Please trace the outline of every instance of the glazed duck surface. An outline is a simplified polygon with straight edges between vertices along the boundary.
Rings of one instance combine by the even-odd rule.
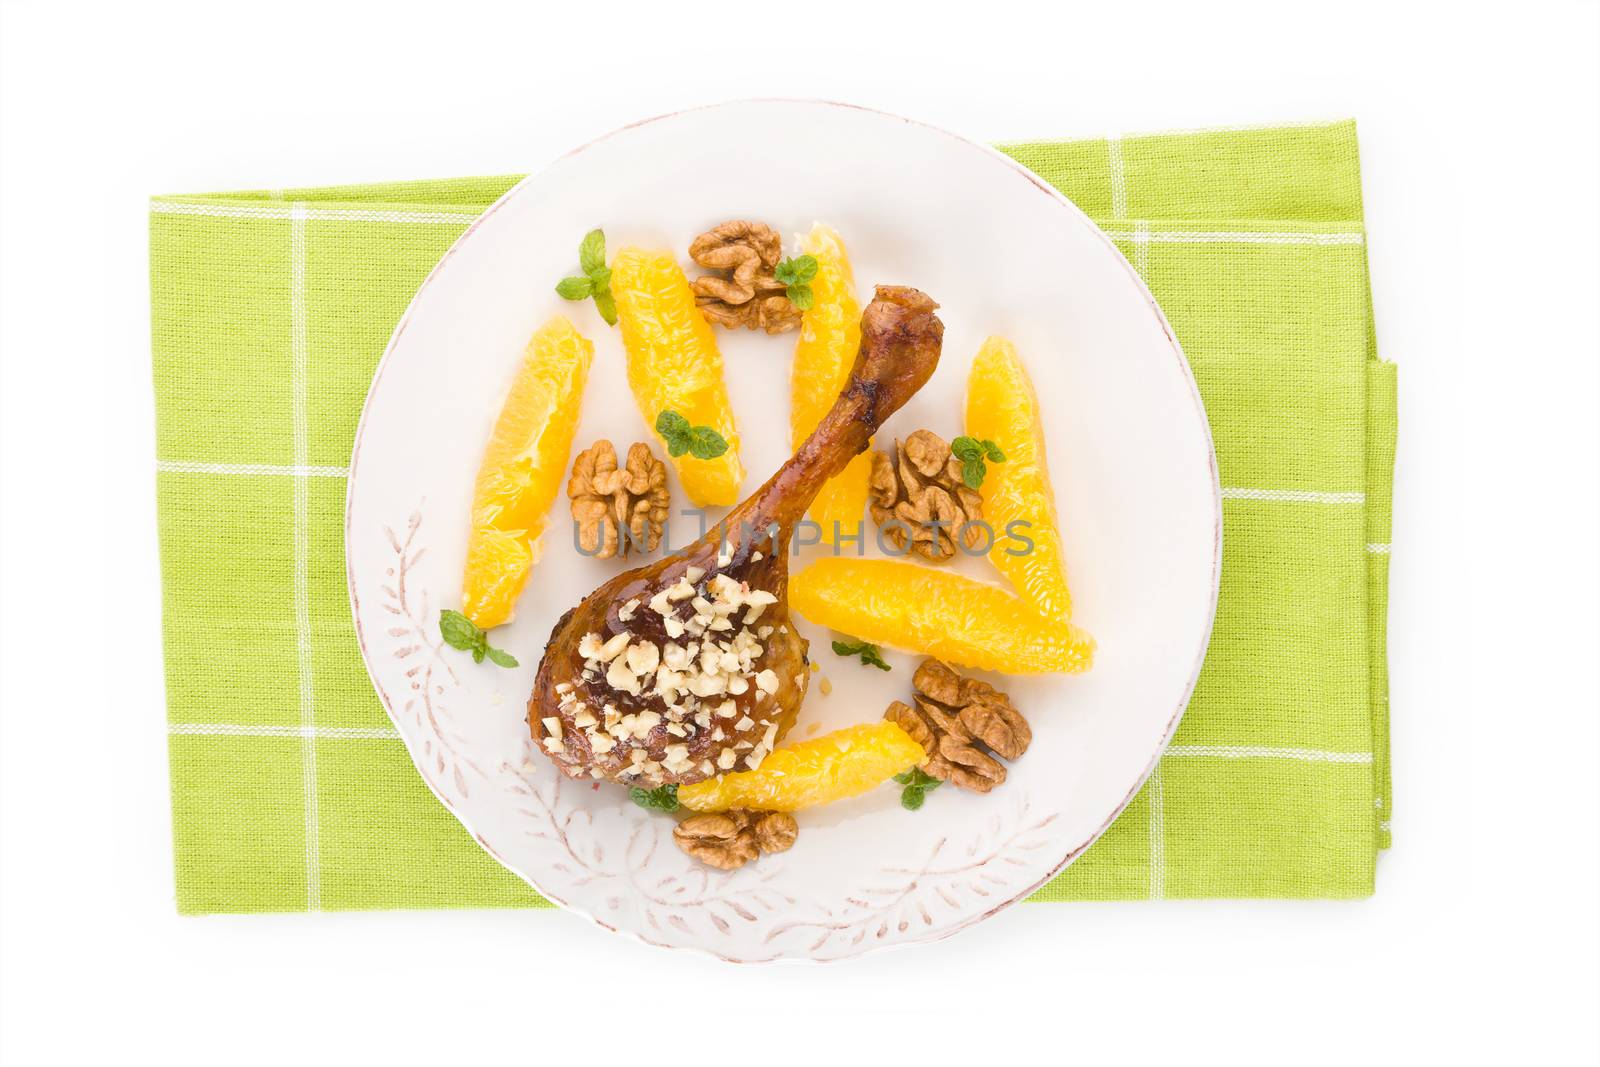
[[[932,300],[913,288],[880,286],[862,318],[861,346],[849,380],[828,415],[771,478],[707,534],[678,553],[621,574],[601,585],[557,623],[547,643],[528,705],[531,734],[564,774],[644,786],[693,783],[729,771],[755,769],[792,726],[808,687],[807,642],[789,625],[787,590],[789,536],[823,485],[865,449],[879,426],[927,382],[939,362],[943,330]]]

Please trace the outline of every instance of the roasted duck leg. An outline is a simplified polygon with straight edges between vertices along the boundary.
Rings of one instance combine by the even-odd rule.
[[[850,378],[831,411],[796,452],[765,484],[697,542],[672,555],[617,576],[599,587],[557,623],[545,649],[528,708],[531,734],[565,774],[647,787],[691,783],[728,771],[755,769],[792,726],[807,689],[807,642],[788,624],[787,586],[789,537],[822,486],[865,448],[876,429],[926,383],[938,364],[943,330],[932,300],[913,288],[880,286],[862,318],[862,341]]]

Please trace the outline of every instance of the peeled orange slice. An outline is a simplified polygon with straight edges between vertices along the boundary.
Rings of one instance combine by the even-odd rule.
[[[825,557],[789,580],[790,607],[812,622],[871,643],[898,648],[966,666],[1012,674],[1086,671],[1092,664],[1095,642],[1089,634],[1065,620],[1040,618],[1027,603],[1006,590],[955,573],[892,560]]]
[[[711,326],[699,311],[685,275],[670,253],[629,247],[619,250],[611,266],[611,284],[627,359],[627,376],[641,414],[652,431],[662,410],[676,411],[694,426],[710,426],[728,442],[728,450],[714,459],[698,459],[689,452],[672,459],[685,492],[698,507],[731,505],[738,500],[744,473],[739,456],[739,439],[724,377],[723,362]]]
[[[861,308],[856,298],[852,269],[841,237],[831,228],[817,223],[806,237],[801,250],[817,259],[818,269],[810,284],[815,302],[804,311],[791,372],[791,449],[797,449],[827,414],[848,380],[859,349]],[[825,484],[810,508],[810,518],[822,528],[822,543],[834,543],[835,523],[842,534],[855,534],[863,520],[871,465],[871,452],[864,452],[853,458],[845,470]]]
[[[533,564],[537,561],[549,511],[564,481],[565,469],[578,421],[581,399],[594,348],[565,317],[556,316],[535,332],[497,420],[475,481],[467,555],[463,583],[463,614],[485,630],[509,621]]]
[[[678,788],[678,803],[691,810],[702,812],[744,808],[767,811],[793,811],[859,795],[925,760],[924,749],[894,722],[882,721],[847,728],[771,752],[756,770],[733,773]]]
[[[1012,343],[1000,337],[987,338],[970,368],[966,399],[965,432],[969,437],[993,440],[1007,457],[1003,463],[991,463],[980,489],[986,519],[1001,539],[1014,522],[1027,523],[1017,529],[1034,543],[1029,552],[1011,555],[1003,539],[987,556],[1023,599],[1045,618],[1067,619],[1072,612],[1062,542],[1046,460],[1039,404],[1033,385]]]

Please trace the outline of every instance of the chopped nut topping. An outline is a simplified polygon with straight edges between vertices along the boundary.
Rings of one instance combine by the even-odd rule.
[[[606,675],[606,682],[615,689],[635,695],[639,694],[642,688],[637,677],[630,668],[625,658],[620,656],[612,660]]]
[[[642,641],[628,646],[626,652],[626,659],[628,667],[634,674],[647,674],[654,673],[659,663],[659,649],[654,643],[647,641]]]
[[[983,518],[981,496],[962,481],[962,464],[952,453],[948,443],[929,430],[916,430],[903,442],[896,440],[894,453],[882,451],[873,454],[869,486],[869,512],[887,540],[899,551],[910,550],[934,563],[945,562],[955,554],[958,542],[971,551],[980,548],[990,536],[980,524]]]
[[[627,557],[631,548],[653,551],[660,545],[664,524],[670,513],[670,493],[665,478],[666,467],[646,443],[634,443],[628,450],[625,466],[619,467],[612,442],[602,439],[576,457],[567,489],[572,517],[578,525],[580,550],[597,558]]]
[[[657,709],[626,714],[605,703],[602,716],[579,703],[571,683],[559,683],[561,717],[555,722],[585,736],[591,756],[614,754],[609,761],[612,777],[626,776],[631,784],[660,785],[662,772],[672,776],[712,775],[744,766],[754,769],[775,749],[778,729],[770,700],[782,684],[777,672],[760,664],[772,626],[754,627],[738,618],[778,601],[775,594],[691,565],[647,596],[642,593],[622,605],[610,626],[619,627],[644,604],[660,616],[668,637],[654,640],[628,630],[585,633],[578,642],[585,681],[593,683],[602,677],[611,689],[653,702]],[[715,747],[691,756],[690,748],[708,732]],[[685,625],[678,611],[694,610],[693,619]],[[744,715],[738,697],[752,709]],[[769,708],[764,714],[754,707],[764,702]]]

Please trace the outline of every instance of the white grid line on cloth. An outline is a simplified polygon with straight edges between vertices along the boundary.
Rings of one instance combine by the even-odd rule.
[[[1111,213],[1114,218],[1126,218],[1128,211],[1128,205],[1124,166],[1120,136],[1111,136],[1106,139],[1110,185]]]
[[[307,207],[301,202],[281,207],[275,206],[244,204],[188,203],[161,201],[151,201],[150,208],[151,214],[169,214],[211,217],[293,221],[297,218],[304,220],[407,224],[469,225],[479,217],[478,212],[460,212],[319,208]]]
[[[236,475],[347,478],[349,473],[349,467],[298,465],[246,464],[231,464],[170,460],[158,460],[156,466],[159,473],[191,473]]]
[[[309,479],[302,475],[293,478],[293,535],[294,555],[293,598],[297,635],[297,665],[301,726],[307,731],[302,742],[307,898],[307,910],[320,911],[320,853],[315,725],[315,695],[313,682],[309,581],[310,554]],[[308,404],[309,350],[306,300],[306,205],[297,201],[290,206],[290,322],[291,392],[294,466],[298,469],[309,467],[309,427]]]
[[[1389,820],[1385,820],[1378,823],[1378,829],[1383,832],[1391,832],[1391,825]]]
[[[1188,244],[1226,244],[1311,245],[1322,246],[1363,245],[1366,237],[1362,232],[1277,232],[1255,231],[1194,231],[1152,230],[1148,237],[1153,243]],[[1107,231],[1107,236],[1116,241],[1130,241],[1135,239],[1136,231]]]
[[[1391,550],[1390,544],[1386,543],[1368,543],[1365,548],[1368,553],[1380,555],[1389,555]]]
[[[158,471],[169,473],[196,473],[247,476],[275,476],[348,478],[350,468],[331,466],[248,464],[222,464],[175,460],[161,460],[156,463]],[[1275,502],[1338,504],[1365,504],[1365,492],[1332,492],[1244,487],[1222,487],[1221,498]],[[1367,545],[1369,552],[1387,553],[1388,545]],[[1139,256],[1135,257],[1135,268],[1139,269]]]
[[[1150,859],[1149,898],[1155,900],[1165,899],[1165,854],[1164,791],[1159,763],[1148,779],[1150,814]]]
[[[1159,762],[1148,779],[1149,829],[1149,899],[1162,900],[1165,894],[1165,848],[1164,793]],[[1132,245],[1132,265],[1144,283],[1149,284],[1151,229],[1148,221],[1136,220],[1130,238]],[[1113,178],[1113,215],[1124,217],[1127,210],[1126,189],[1119,139],[1110,139],[1107,146],[1112,146]],[[1121,204],[1118,208],[1119,192]]]
[[[1223,499],[1297,503],[1342,504],[1365,504],[1366,494],[1360,491],[1346,492],[1333,492],[1245,487],[1221,487],[1220,494]]]
[[[1149,859],[1148,895],[1151,900],[1163,900],[1165,893],[1165,836],[1163,784],[1159,759],[1147,780]],[[1112,136],[1107,142],[1111,181],[1113,216],[1124,218],[1128,210],[1126,184],[1120,140]],[[1132,265],[1141,279],[1148,285],[1150,260],[1150,227],[1148,221],[1134,221]]]
[[[1136,271],[1148,286],[1149,278],[1150,246],[1150,232],[1149,222],[1139,221],[1135,225],[1132,239],[1133,247],[1133,265]]]
[[[1371,752],[1354,752],[1288,747],[1233,745],[1170,745],[1163,755],[1172,758],[1285,759],[1309,762],[1321,762],[1370,765],[1374,760]]]
[[[277,737],[284,738],[308,738],[326,740],[401,740],[401,735],[392,727],[342,727],[275,725],[255,725],[224,723],[171,723],[168,727],[168,734],[179,736]]]

